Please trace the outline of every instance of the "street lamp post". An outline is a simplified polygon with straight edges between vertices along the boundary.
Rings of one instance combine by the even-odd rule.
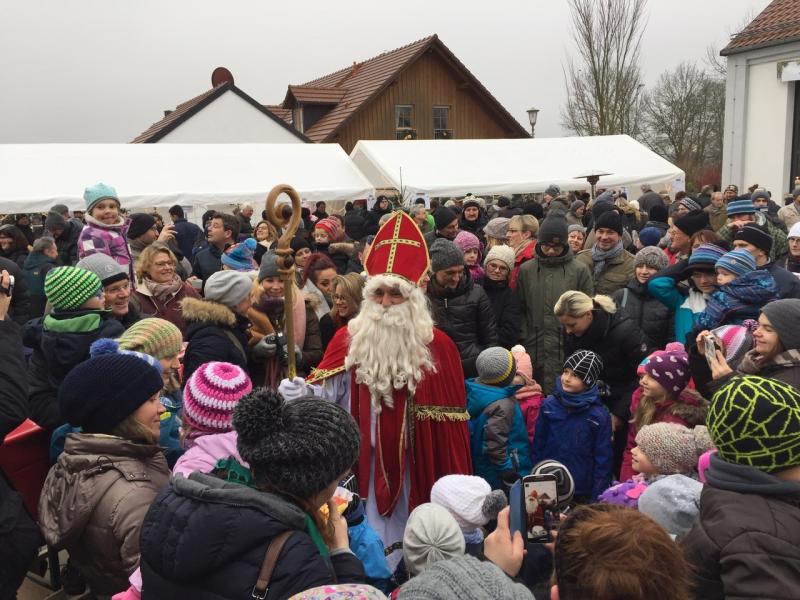
[[[534,132],[536,123],[538,117],[539,109],[532,107],[526,111],[528,115],[531,128],[531,138],[536,137]]]

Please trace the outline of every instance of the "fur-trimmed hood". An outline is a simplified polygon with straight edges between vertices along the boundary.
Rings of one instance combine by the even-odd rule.
[[[220,303],[208,300],[186,297],[181,304],[183,317],[187,323],[200,322],[206,322],[215,324],[226,327],[233,328],[236,324],[236,315],[232,310]]]
[[[352,257],[354,253],[355,244],[350,242],[334,242],[329,245],[329,254],[338,253],[346,255],[348,257]]]
[[[685,389],[669,409],[669,412],[693,426],[705,424],[706,417],[709,407],[709,401],[696,394],[689,393]]]

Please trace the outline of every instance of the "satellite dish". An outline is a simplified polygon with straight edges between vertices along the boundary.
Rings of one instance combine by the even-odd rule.
[[[233,76],[227,68],[223,67],[217,67],[212,74],[212,86],[216,87],[225,83],[233,84],[234,80]]]

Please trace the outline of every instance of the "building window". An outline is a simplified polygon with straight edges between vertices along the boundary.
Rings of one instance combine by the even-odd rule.
[[[395,110],[395,115],[396,129],[410,129],[413,127],[412,112],[413,107],[410,105],[396,105]]]
[[[434,106],[432,110],[433,121],[434,139],[451,139],[453,136],[453,132],[449,127],[449,106]]]

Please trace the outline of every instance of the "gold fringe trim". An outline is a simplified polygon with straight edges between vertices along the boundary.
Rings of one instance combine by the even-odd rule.
[[[423,406],[415,405],[413,409],[415,418],[422,420],[432,420],[441,422],[446,420],[453,421],[466,421],[470,420],[470,415],[465,409],[458,407],[436,406]]]
[[[344,365],[340,365],[342,366],[330,370],[326,369],[312,369],[312,373],[307,379],[307,383],[314,383],[319,380],[328,378],[339,373],[344,371],[345,369]]]

